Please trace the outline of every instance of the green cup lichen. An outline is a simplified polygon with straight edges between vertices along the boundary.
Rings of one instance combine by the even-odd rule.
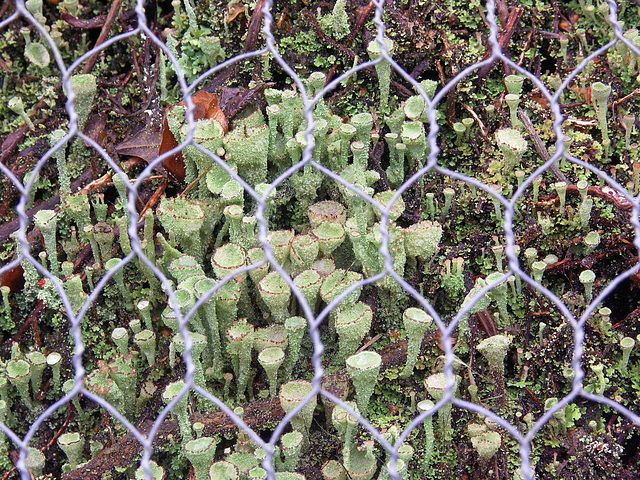
[[[494,394],[497,400],[499,406],[504,406],[506,402],[504,386],[504,361],[512,340],[511,336],[501,335],[495,335],[485,339],[478,344],[477,349],[486,360],[489,366],[489,373],[494,382],[495,388]]]
[[[279,323],[283,323],[288,315],[289,302],[291,295],[291,291],[289,287],[277,270],[269,273],[261,279],[258,285],[259,292],[262,299],[268,307],[274,320]]]
[[[339,363],[353,354],[359,348],[362,341],[369,331],[371,327],[373,319],[373,311],[369,306],[362,302],[358,302],[355,304],[341,308],[337,313],[335,319],[335,329],[339,339],[339,351],[337,357]]]
[[[479,457],[481,465],[486,466],[497,452],[501,445],[502,441],[501,435],[497,432],[489,431],[471,438],[471,442]]]
[[[311,394],[313,388],[311,382],[303,380],[294,380],[280,385],[279,397],[281,405],[286,414],[305,401],[305,405],[302,409],[291,421],[292,428],[302,434],[304,438],[308,438],[314,411],[317,403],[317,396]]]
[[[193,438],[187,409],[189,393],[187,391],[176,404],[171,413],[177,417],[183,444],[185,444]],[[168,404],[181,393],[185,386],[184,380],[178,380],[167,385],[162,395],[163,401]]]
[[[448,382],[447,376],[443,373],[437,373],[431,375],[424,380],[425,387],[430,396],[437,402],[443,399]],[[451,440],[452,431],[451,422],[451,412],[452,406],[451,402],[449,402],[441,407],[438,413],[438,423],[440,431],[444,439],[447,441]],[[456,395],[459,382],[459,376],[454,376],[455,383],[452,391],[452,395]]]
[[[260,352],[258,356],[258,360],[260,364],[266,371],[269,383],[269,393],[271,397],[275,397],[277,393],[278,377],[278,370],[284,361],[285,359],[285,354],[282,348],[278,347],[268,347]]]
[[[59,436],[57,440],[58,445],[67,457],[69,464],[71,470],[75,470],[81,461],[84,442],[82,438],[78,432],[68,432]]]
[[[183,448],[184,453],[193,466],[196,480],[209,480],[209,470],[213,462],[216,451],[216,447],[219,441],[219,439],[211,437],[201,437],[184,443]]]
[[[346,359],[347,369],[354,385],[356,391],[358,408],[360,412],[365,413],[368,407],[369,401],[377,382],[382,360],[378,353],[369,351],[365,351],[351,356]]]
[[[403,316],[403,323],[408,336],[407,357],[406,363],[401,375],[402,378],[408,378],[413,372],[425,334],[429,329],[433,322],[433,318],[421,309],[412,307],[404,311]]]
[[[244,398],[244,393],[247,387],[252,356],[254,330],[254,326],[246,322],[246,319],[241,319],[233,322],[233,324],[226,329],[226,336],[228,341],[227,346],[227,351],[231,357],[231,361],[234,371],[238,389],[237,394],[238,398]]]

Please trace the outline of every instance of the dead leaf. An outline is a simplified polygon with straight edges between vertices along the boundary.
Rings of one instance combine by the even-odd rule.
[[[184,159],[181,152],[179,152],[167,158],[162,162],[163,166],[176,182],[181,184],[184,182],[185,172]],[[161,136],[161,141],[158,152],[158,156],[167,152],[178,146],[178,143],[169,128],[166,115],[163,124],[163,130]]]
[[[529,98],[541,106],[543,108],[548,108],[549,102],[547,98],[538,91],[537,91]]]
[[[221,108],[227,118],[233,118],[242,110],[248,106],[256,104],[262,106],[261,104],[264,103],[264,99],[261,94],[265,89],[275,85],[271,83],[266,83],[250,89],[241,88],[222,87],[220,101]]]
[[[22,140],[29,129],[27,125],[23,124],[20,128],[9,134],[6,139],[2,143],[2,153],[1,162],[6,164],[7,161],[10,156],[16,149]]]
[[[231,24],[240,14],[244,13],[244,6],[241,2],[237,2],[230,5],[229,4],[228,11],[228,16],[226,22],[227,24]]]
[[[179,144],[170,130],[165,116],[161,131],[148,125],[128,140],[116,146],[116,151],[120,154],[140,158],[149,163],[178,146]],[[225,134],[229,131],[227,118],[219,106],[217,95],[200,90],[191,97],[194,104],[194,120],[212,119],[217,121],[221,126]],[[175,182],[180,184],[184,183],[185,171],[183,154],[179,152],[163,160],[162,166],[170,178]],[[185,102],[180,102],[177,106],[186,106]],[[170,106],[166,111],[170,111],[174,106]]]
[[[166,118],[165,117],[163,131],[152,127],[148,124],[130,138],[116,146],[115,149],[118,154],[143,159],[148,165],[162,154],[169,151],[178,145],[174,137],[171,133],[168,127]],[[161,167],[174,182],[181,184],[184,180],[185,173],[184,166],[184,161],[181,152],[163,160]]]
[[[106,133],[107,115],[103,113],[99,113],[90,116],[84,126],[83,132],[86,136],[90,138],[99,145],[103,146],[103,142],[106,137]],[[85,146],[88,147],[90,146],[85,142]]]
[[[158,157],[158,152],[161,141],[161,131],[145,127],[129,139],[121,143],[115,147],[116,151],[122,155],[141,158],[148,163],[151,163],[154,159]]]
[[[437,342],[437,346],[441,351],[445,351],[444,346],[442,342],[442,336],[441,332],[438,330],[434,333],[433,337]],[[456,339],[452,337],[448,337],[452,347],[456,345]]]
[[[100,15],[88,20],[83,19],[79,19],[71,15],[65,11],[61,11],[60,14],[62,19],[73,27],[81,29],[89,29],[102,28],[106,21],[107,15]]]
[[[199,91],[192,96],[192,100],[194,104],[194,121],[209,119],[216,120],[221,126],[225,134],[228,133],[228,122],[224,113],[219,107],[217,95],[204,91]],[[185,172],[184,159],[181,152],[167,158],[163,162],[163,166],[174,179],[180,183],[184,181]],[[179,145],[170,130],[165,116],[161,140],[158,155],[162,155]],[[184,100],[176,106],[186,106]],[[174,107],[168,107],[168,111]]]
[[[23,288],[24,284],[23,270],[20,264],[10,269],[3,272],[0,276],[0,286],[8,286],[12,292],[18,292]]]
[[[591,96],[592,98],[591,86],[586,86],[583,90],[585,101],[587,104],[591,104]]]
[[[201,90],[192,96],[192,100],[194,104],[194,111],[193,113],[195,121],[207,119],[212,119],[217,121],[221,126],[225,134],[228,133],[228,121],[218,102],[218,95]],[[176,105],[186,107],[186,103],[183,101]]]

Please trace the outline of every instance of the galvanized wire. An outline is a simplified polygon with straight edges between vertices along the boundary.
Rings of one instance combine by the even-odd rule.
[[[494,0],[486,2],[486,18],[490,26],[491,56],[464,69],[430,99],[419,83],[390,56],[385,43],[384,0],[374,0],[376,36],[381,52],[378,59],[359,64],[333,79],[314,97],[310,97],[303,81],[279,53],[273,33],[272,0],[266,0],[263,11],[265,48],[236,56],[200,75],[192,84],[188,84],[176,58],[147,25],[143,0],[136,0],[137,28],[113,37],[66,66],[52,37],[27,10],[23,0],[15,0],[16,12],[0,23],[0,31],[21,18],[30,23],[47,43],[59,70],[67,97],[66,107],[69,119],[69,132],[38,161],[29,180],[23,183],[2,163],[0,169],[21,195],[16,210],[19,220],[16,238],[22,248],[18,257],[0,268],[0,274],[14,268],[23,260],[31,262],[41,275],[52,282],[63,303],[74,343],[73,365],[74,371],[74,388],[41,413],[22,439],[2,423],[0,429],[21,450],[17,466],[23,480],[31,478],[25,464],[28,446],[46,420],[78,394],[100,405],[136,437],[143,448],[142,465],[148,479],[153,477],[148,463],[153,453],[152,443],[162,423],[184,395],[194,391],[226,413],[266,454],[263,466],[271,480],[275,474],[273,465],[274,447],[291,419],[319,394],[341,406],[358,420],[391,456],[389,472],[394,480],[399,478],[396,469],[399,448],[408,438],[412,431],[450,402],[457,407],[481,414],[497,423],[519,443],[522,471],[526,479],[534,478],[531,463],[531,442],[554,414],[579,397],[611,407],[636,425],[640,425],[640,417],[612,399],[586,392],[582,387],[585,374],[582,364],[585,323],[596,308],[618,285],[634,273],[636,265],[621,273],[593,299],[580,318],[576,318],[560,298],[521,269],[515,250],[514,218],[516,205],[533,183],[559,159],[563,158],[596,174],[633,206],[630,220],[635,232],[634,246],[640,250],[639,201],[603,171],[569,154],[565,149],[562,125],[564,121],[558,101],[563,92],[591,61],[604,54],[619,41],[640,57],[640,50],[625,38],[617,18],[616,1],[608,0],[609,13],[608,20],[616,37],[588,56],[568,75],[553,95],[537,77],[512,61],[502,53],[499,43]],[[193,380],[195,366],[191,356],[192,343],[187,331],[187,321],[231,279],[267,264],[272,265],[283,277],[301,306],[307,319],[314,352],[311,361],[314,372],[311,392],[307,400],[286,415],[266,442],[220,399],[195,384]],[[321,358],[324,349],[319,330],[339,303],[358,288],[378,281],[389,275],[432,316],[440,332],[445,355],[444,369],[448,382],[444,397],[431,409],[415,417],[392,446],[367,420],[321,386],[324,373]],[[265,261],[244,267],[227,276],[197,302],[185,316],[181,313],[170,281],[156,265],[144,255],[138,233],[139,219],[135,202],[142,183],[162,161],[183,149],[188,144],[215,160],[257,203],[258,239],[266,254]],[[454,354],[450,339],[461,321],[485,294],[512,276],[517,276],[552,302],[572,328],[574,345],[571,365],[574,373],[571,391],[541,417],[525,435],[509,422],[483,406],[454,397]],[[137,256],[156,275],[173,304],[180,332],[184,339],[185,385],[181,393],[162,409],[149,432],[145,436],[113,406],[84,387],[83,345],[80,324],[112,277]],[[504,223],[495,230],[504,232],[509,270],[499,279],[486,286],[447,323],[426,298],[393,270],[393,261],[389,249],[389,216],[394,202],[428,172],[470,184],[499,201],[504,209]],[[37,175],[58,150],[77,137],[90,145],[124,182],[128,191],[129,234],[132,252],[98,282],[79,312],[75,314],[60,280],[46,269],[31,254],[26,235],[30,224],[26,210]],[[400,187],[386,208],[329,169],[313,161],[315,123],[312,110],[316,103],[352,75],[381,62],[389,62],[393,70],[419,93],[427,106],[429,154],[425,165]],[[381,254],[384,259],[384,270],[351,286],[316,315],[290,277],[275,258],[267,238],[269,227],[265,214],[267,198],[284,181],[308,165],[358,195],[380,212]],[[174,67],[185,103],[187,128],[185,142],[151,162],[133,182],[101,146],[79,131],[75,100],[70,78],[87,59],[116,43],[135,36],[147,36],[161,50]],[[509,199],[478,180],[440,165],[439,128],[436,109],[459,82],[494,62],[502,62],[528,79],[548,101],[553,118],[553,131],[556,137],[556,150],[552,157],[529,176]],[[195,126],[192,94],[208,77],[232,65],[256,59],[269,52],[294,83],[303,100],[306,144],[301,161],[281,174],[261,196],[220,158],[192,141]]]

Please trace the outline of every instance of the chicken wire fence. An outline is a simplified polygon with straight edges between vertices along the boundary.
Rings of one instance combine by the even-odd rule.
[[[310,94],[310,87],[282,57],[273,34],[273,3],[267,0],[262,9],[265,48],[237,55],[210,69],[188,84],[174,49],[164,44],[148,26],[144,1],[136,1],[137,28],[114,36],[82,55],[70,65],[65,64],[50,29],[21,1],[15,1],[15,12],[0,23],[3,32],[14,22],[26,22],[40,35],[61,74],[69,121],[68,131],[37,162],[30,175],[21,179],[3,160],[0,169],[20,194],[16,209],[19,221],[15,237],[20,246],[18,254],[0,269],[2,275],[29,261],[41,276],[51,282],[63,305],[74,347],[71,362],[74,374],[72,387],[42,410],[22,437],[2,423],[0,427],[20,453],[16,466],[23,480],[32,478],[26,463],[28,449],[53,416],[80,395],[105,409],[133,435],[143,448],[140,464],[147,478],[153,478],[150,461],[154,455],[153,443],[161,433],[161,426],[174,409],[184,409],[184,401],[193,391],[226,414],[265,453],[262,465],[269,479],[274,478],[274,447],[293,418],[314,402],[318,394],[346,410],[390,456],[378,470],[383,477],[386,470],[394,480],[406,474],[406,468],[400,469],[399,449],[416,429],[434,415],[443,416],[448,404],[484,416],[497,424],[493,428],[517,441],[522,471],[510,469],[515,478],[533,479],[531,456],[532,444],[543,428],[570,404],[580,399],[607,406],[637,426],[640,417],[615,400],[584,388],[583,349],[586,323],[603,301],[623,282],[630,279],[638,267],[635,262],[617,274],[586,306],[578,317],[560,297],[524,271],[520,262],[514,223],[520,220],[517,204],[544,173],[552,169],[563,159],[596,175],[603,185],[586,192],[604,198],[625,211],[634,233],[633,245],[638,248],[638,200],[609,174],[567,151],[562,125],[565,121],[559,99],[592,62],[623,44],[631,55],[640,56],[640,48],[625,35],[617,17],[618,5],[612,0],[596,12],[605,16],[612,34],[609,42],[583,58],[552,94],[539,78],[503,54],[493,0],[486,2],[486,21],[489,26],[487,58],[459,72],[430,97],[424,87],[395,61],[385,40],[384,2],[374,2],[375,41],[380,46],[377,57],[354,66]],[[194,380],[198,372],[191,352],[194,345],[187,329],[195,314],[228,283],[268,264],[283,277],[308,321],[308,336],[313,346],[311,387],[302,400],[279,421],[266,441],[242,419],[240,413]],[[414,417],[395,437],[384,435],[365,416],[321,386],[325,370],[320,327],[333,320],[331,314],[348,296],[387,277],[392,279],[433,318],[441,337],[446,383],[434,405]],[[186,312],[176,294],[176,286],[146,253],[138,230],[143,224],[137,199],[143,184],[167,160],[188,145],[215,162],[220,175],[229,175],[255,201],[259,240],[266,258],[226,272],[223,279],[213,283]],[[531,289],[547,298],[571,328],[573,347],[570,360],[572,375],[570,392],[548,407],[526,430],[477,402],[464,400],[465,395],[457,393],[456,358],[450,338],[490,291],[513,281],[524,281]],[[83,323],[109,283],[116,280],[127,264],[137,261],[159,279],[172,307],[183,342],[184,384],[153,420],[151,428],[144,432],[96,391],[85,387]],[[396,202],[427,175],[435,175],[459,181],[495,200],[497,213],[504,209],[501,228],[497,218],[495,232],[504,233],[508,269],[477,288],[471,301],[465,302],[447,322],[427,298],[394,269],[393,241],[389,226],[393,221]],[[31,228],[30,203],[39,172],[76,137],[87,143],[126,185],[127,195],[126,209],[131,251],[96,283],[81,305],[73,305],[63,276],[45,268],[47,263],[33,256],[27,233]],[[184,141],[154,159],[132,182],[114,159],[95,139],[79,130],[72,77],[92,56],[134,36],[151,39],[174,67],[186,107]],[[439,136],[441,122],[436,109],[462,80],[498,62],[525,77],[548,103],[552,116],[556,151],[527,177],[521,178],[515,191],[504,194],[475,178],[443,166]],[[345,188],[344,195],[362,199],[379,212],[379,250],[384,269],[354,282],[328,302],[317,314],[277,256],[269,237],[268,206],[272,193],[290,177],[311,168]],[[313,155],[319,119],[314,115],[326,95],[357,73],[388,63],[394,74],[415,88],[424,103],[427,147],[418,168],[383,202],[360,184],[351,183]],[[304,131],[302,157],[261,190],[252,185],[220,157],[193,141],[197,125],[192,96],[208,78],[236,63],[259,60],[269,53],[295,85],[303,100]],[[91,479],[90,462],[82,473]],[[526,132],[531,128],[521,114]]]

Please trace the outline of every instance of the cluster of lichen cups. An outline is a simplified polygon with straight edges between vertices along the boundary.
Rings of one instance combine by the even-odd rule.
[[[163,271],[174,289],[169,298],[152,271],[138,258],[125,267],[121,260],[133,250],[127,230],[129,213],[111,221],[103,195],[71,194],[63,149],[55,155],[62,177],[62,214],[43,209],[34,219],[45,239],[46,254],[41,255],[44,266],[60,279],[75,313],[82,307],[101,273],[109,272],[132,321],[113,330],[112,339],[116,352],[110,360],[102,361],[85,377],[85,387],[133,420],[158,387],[147,381],[136,395],[141,370],[156,365],[161,323],[171,331],[168,366],[176,370],[186,345],[178,327],[178,312],[186,316],[201,297],[208,297],[201,307],[190,315],[187,325],[191,337],[195,384],[229,401],[232,390],[238,403],[254,396],[251,365],[254,359],[263,367],[269,388],[260,394],[280,397],[284,407],[286,388],[292,381],[307,323],[300,303],[303,298],[314,315],[358,281],[383,271],[384,261],[379,251],[381,212],[340,184],[329,199],[318,196],[325,178],[308,165],[287,180],[300,211],[306,213],[308,223],[303,228],[274,230],[267,234],[272,253],[303,297],[296,298],[279,272],[266,262],[240,275],[236,270],[264,262],[266,254],[258,239],[255,206],[240,185],[223,167],[191,145],[183,150],[187,184],[200,178],[198,187],[185,197],[163,198],[154,212],[147,212],[141,237],[143,253]],[[266,90],[268,119],[258,109],[248,113],[225,135],[215,120],[198,120],[193,141],[218,156],[261,195],[268,187],[268,182],[291,165],[298,164],[305,146],[301,97],[293,91]],[[314,110],[316,126],[313,159],[334,171],[386,208],[395,191],[375,193],[373,186],[381,176],[367,167],[368,152],[373,145],[373,118],[368,112],[353,116],[348,124],[333,115],[320,100]],[[359,409],[365,413],[381,363],[374,351],[353,355],[372,327],[372,308],[359,300],[361,288],[356,289],[331,312],[329,334],[339,339],[335,362],[347,366],[356,386]],[[395,271],[402,276],[406,262],[430,261],[437,251],[443,228],[435,221],[424,221],[405,229],[395,223],[405,208],[400,197],[390,210],[387,228]],[[399,185],[405,177],[405,164],[424,161],[426,142],[422,120],[412,109],[419,97],[387,116],[394,184]],[[172,409],[179,422],[185,456],[193,463],[197,478],[205,478],[203,467],[216,444],[199,435],[187,418],[188,394]],[[48,364],[46,362],[17,358],[6,365],[7,376],[27,403],[33,401],[27,387]],[[124,267],[137,274],[149,286],[146,299],[138,302],[125,281]],[[175,106],[167,115],[168,126],[178,141],[185,140],[184,108]],[[86,285],[72,267],[83,243],[91,246],[94,262],[86,268]],[[73,381],[61,385],[58,354],[50,354],[54,388],[70,391]],[[170,383],[162,394],[167,403],[181,393],[183,382]],[[121,176],[112,175],[123,207],[127,201],[127,187]],[[45,282],[44,305],[54,306],[58,300],[49,281]],[[296,468],[283,441],[284,461],[276,460],[276,466],[289,470]],[[318,92],[326,77],[316,72],[309,79],[310,92]],[[63,240],[64,261],[57,250],[63,221],[72,234]],[[267,200],[266,219],[271,217],[280,187]],[[301,423],[294,419],[292,425],[306,438],[308,434],[308,419]],[[78,108],[90,103],[90,95],[78,88]],[[389,292],[399,287],[387,278],[378,284]],[[79,417],[87,418],[77,396],[72,399]],[[29,262],[23,262],[26,276],[39,277]],[[72,469],[85,459],[69,457]],[[354,465],[358,452],[344,466]],[[156,258],[157,244],[163,254]],[[372,458],[372,445],[365,457]],[[153,234],[161,226],[165,233]],[[33,383],[34,393],[41,387]]]
[[[268,388],[259,394],[279,398],[285,413],[307,400],[307,406],[290,422],[297,436],[282,438],[282,456],[276,455],[276,468],[293,472],[301,449],[308,436],[315,401],[308,382],[293,379],[307,325],[302,299],[314,315],[359,281],[383,271],[385,262],[379,251],[381,211],[341,184],[330,188],[331,200],[321,195],[328,180],[308,165],[294,173],[282,189],[279,185],[266,200],[265,218],[276,218],[275,207],[295,198],[298,211],[306,213],[305,224],[269,231],[267,239],[276,261],[301,294],[295,296],[279,270],[270,265],[259,241],[254,202],[226,169],[191,145],[183,149],[187,183],[200,182],[190,195],[160,200],[154,214],[165,233],[154,237],[155,219],[152,211],[146,214],[141,248],[172,282],[173,296],[170,300],[149,268],[138,260],[131,263],[149,287],[149,299],[134,303],[115,249],[119,244],[123,258],[131,252],[131,240],[126,232],[128,214],[109,224],[102,198],[66,193],[62,210],[75,224],[70,238],[65,240],[66,262],[59,262],[56,247],[58,214],[44,209],[34,219],[44,237],[50,272],[60,276],[75,312],[87,298],[80,276],[71,274],[68,267],[83,240],[91,245],[95,263],[86,270],[90,288],[96,271],[116,269],[113,277],[125,308],[139,318],[130,323],[131,333],[120,325],[111,336],[118,353],[108,362],[102,362],[86,377],[86,387],[132,419],[156,387],[147,382],[136,399],[138,371],[130,365],[135,345],[148,366],[154,366],[158,340],[162,342],[157,317],[170,330],[169,365],[177,372],[179,355],[184,354],[185,342],[179,331],[176,312],[190,316],[187,325],[191,337],[195,384],[231,402],[231,389],[238,403],[254,397],[251,365],[255,359],[264,370]],[[197,121],[193,141],[221,158],[261,196],[269,187],[269,181],[300,160],[305,146],[302,99],[292,90],[268,90],[264,93],[269,104],[266,119],[258,109],[248,113],[226,135],[215,120]],[[367,168],[368,151],[377,139],[372,137],[373,117],[367,113],[355,114],[348,123],[330,113],[321,100],[316,104],[313,160],[335,172],[386,209],[395,191],[374,192],[380,174]],[[327,339],[338,340],[333,362],[347,370],[355,388],[354,403],[348,404],[357,412],[366,414],[382,363],[378,353],[367,351],[355,354],[372,327],[373,310],[360,299],[361,286],[342,299],[328,318]],[[212,465],[218,441],[199,434],[187,418],[188,395],[184,395],[172,412],[178,418],[184,453],[194,466],[197,478],[231,478],[235,475],[262,478],[259,465],[263,451],[247,445]],[[427,147],[424,127],[425,107],[422,96],[412,97],[384,119],[390,131],[384,138],[391,156],[387,174],[390,186],[399,186],[405,178],[405,165],[424,162]],[[395,223],[405,208],[401,197],[390,208],[386,228],[394,271],[402,277],[406,266],[429,262],[438,251],[443,230],[439,222],[426,220],[404,228]],[[371,478],[375,471],[372,440],[359,449],[352,441],[357,420],[340,407],[335,407],[331,419],[343,439],[343,461],[326,464],[322,471],[326,478]],[[421,309],[409,308],[402,316],[408,340],[407,360],[400,377],[412,376],[424,337],[431,328],[432,318]],[[487,361],[499,396],[497,407],[505,405],[503,363],[510,339],[497,335],[476,346]],[[27,403],[32,401],[27,389],[30,378],[34,393],[38,388],[29,372],[46,363],[35,359],[13,359],[6,367],[7,376]],[[510,175],[527,145],[518,129],[504,129],[495,135],[505,159],[503,174]],[[484,465],[493,455],[500,435],[491,431],[477,432],[470,438]],[[477,303],[472,314],[494,302],[506,321],[506,281]],[[178,141],[185,141],[184,107],[174,107],[167,115],[168,126]],[[442,284],[456,292],[462,277],[462,260],[447,264]],[[425,379],[426,390],[436,402],[442,399],[446,379],[440,374]],[[442,439],[451,437],[450,403],[437,413]],[[167,403],[180,394],[185,384],[179,380],[166,387],[162,397]],[[317,93],[327,79],[315,72],[308,80],[309,91]],[[383,291],[396,292],[399,286],[387,276],[377,284]],[[54,388],[60,387],[59,358],[51,358]],[[424,422],[429,455],[433,447],[431,417]],[[123,204],[126,200],[126,186],[117,174],[113,179]],[[626,372],[631,342],[624,340],[622,368]],[[584,277],[586,296],[591,297],[589,278]],[[190,311],[202,297],[208,297],[196,312]],[[467,299],[487,284],[480,280]],[[445,191],[445,211],[454,195]],[[162,247],[162,257],[155,259],[156,242]],[[426,83],[422,86],[432,95],[434,85]],[[532,269],[537,281],[542,279],[533,262]],[[503,273],[497,272],[485,282],[497,280]],[[91,224],[91,207],[98,222]],[[34,269],[25,264],[25,276]],[[84,415],[75,397],[78,415]],[[402,459],[405,474],[409,458]],[[429,399],[420,403],[428,411]],[[81,461],[69,459],[71,468]]]
[[[44,265],[62,280],[75,312],[79,311],[99,274],[111,270],[125,309],[141,319],[115,329],[111,338],[118,354],[87,375],[86,386],[132,418],[155,387],[147,381],[135,399],[140,370],[156,364],[156,353],[170,337],[170,364],[179,372],[177,355],[184,353],[184,338],[179,334],[175,310],[186,314],[198,300],[217,287],[221,279],[266,258],[256,238],[256,222],[251,201],[238,182],[207,156],[191,146],[184,150],[188,184],[202,176],[193,197],[162,201],[156,211],[147,213],[142,247],[147,257],[155,260],[154,212],[167,235],[158,237],[164,253],[158,265],[173,284],[176,298],[169,302],[152,272],[136,259],[128,268],[137,268],[149,287],[149,300],[134,302],[119,261],[132,250],[126,232],[128,214],[111,221],[99,196],[71,195],[63,148],[54,155],[60,175],[63,215],[44,209],[33,220],[43,234],[47,254],[41,257]],[[292,380],[307,323],[300,302],[279,273],[267,264],[234,277],[214,293],[189,320],[196,385],[218,394],[224,381],[223,397],[228,401],[231,381],[238,402],[252,396],[252,362],[265,370],[269,397],[280,393],[282,406],[305,400],[309,387]],[[271,231],[268,238],[275,257],[291,278],[314,314],[351,285],[382,270],[375,210],[352,192],[339,187],[331,204],[315,202],[327,181],[312,168],[305,167],[268,199],[267,217],[280,197],[293,191],[302,213],[308,205],[309,226]],[[300,160],[304,143],[301,98],[292,90],[267,92],[267,120],[257,111],[242,121],[226,136],[214,121],[201,120],[195,125],[194,140],[209,151],[217,153],[260,194],[277,174]],[[321,99],[317,104],[314,160],[334,170],[372,196],[377,173],[366,170],[366,158],[376,138],[371,136],[372,118],[366,113],[354,116],[346,123],[332,115]],[[374,322],[372,309],[359,299],[359,289],[344,299],[328,320],[331,335],[338,340],[333,364],[347,367],[356,391],[352,408],[365,414],[381,362],[373,351],[355,354]],[[382,138],[390,154],[387,176],[392,189],[400,187],[409,164],[420,164],[427,150],[424,126],[426,111],[422,97],[414,96],[389,114],[389,65],[382,61],[375,66],[380,82],[380,113],[390,130]],[[213,464],[218,440],[199,434],[197,426],[184,421],[187,397],[173,411],[180,420],[184,454],[193,464],[196,478],[264,478],[258,463],[263,452],[236,452]],[[0,381],[16,389],[25,404],[35,404],[45,368],[50,367],[53,389],[67,391],[72,385],[60,379],[61,354],[33,352],[13,354]],[[443,228],[436,222],[421,222],[404,230],[393,223],[401,212],[401,199],[392,210],[388,227],[394,268],[401,277],[406,264],[429,261],[436,254]],[[371,442],[360,448],[351,440],[357,420],[336,407],[335,427],[344,438],[343,461],[327,462],[322,472],[325,479],[364,478],[375,471]],[[495,139],[504,156],[503,176],[510,177],[528,144],[518,129],[517,110],[523,78],[515,75],[507,78],[507,102],[513,128],[497,131]],[[425,334],[431,329],[432,317],[416,308],[403,312],[403,324],[408,340],[407,360],[400,376],[412,377]],[[282,458],[276,455],[276,467],[284,471],[294,471],[304,434],[308,429],[313,407],[291,422],[296,430],[282,437]],[[497,335],[475,346],[488,365],[498,391],[504,390],[503,363],[509,342]],[[471,441],[484,466],[500,447],[500,435],[488,424],[468,428]],[[72,78],[81,130],[92,106],[97,84],[92,74]],[[319,21],[326,34],[338,39],[351,33],[344,0],[337,0],[333,12]],[[591,91],[605,147],[609,147],[606,114],[610,86],[597,83],[582,91]],[[72,468],[82,462],[83,438],[70,431],[57,439]],[[508,319],[506,281],[477,303],[476,312],[495,302],[503,323]],[[81,243],[90,243],[95,264],[86,268],[86,282],[71,269]],[[198,39],[211,67],[224,58],[219,39],[205,35]],[[462,279],[462,262],[447,260],[443,287],[457,293]],[[47,49],[29,39],[24,53],[36,66],[49,63]],[[616,46],[625,62],[609,62],[612,69],[628,67],[628,75],[636,75],[636,56],[620,42]],[[184,112],[177,106],[167,118],[177,141],[185,140]],[[626,376],[634,340],[622,338],[620,369]],[[593,297],[594,272],[586,270],[580,276],[588,302]],[[441,399],[442,375],[424,384],[434,400]],[[7,104],[33,128],[20,98],[14,98]],[[587,227],[592,200],[583,196],[579,225]],[[37,450],[29,449],[34,475],[41,471],[45,459]],[[324,84],[323,74],[315,73],[308,80],[309,91],[316,93]],[[73,219],[70,236],[64,239],[64,253],[57,248],[57,232],[68,231],[68,219]],[[530,265],[533,276],[540,282],[547,263],[540,261]],[[27,0],[26,5],[38,20],[42,17],[42,2]],[[380,45],[373,40],[366,50],[372,60],[380,58]],[[470,130],[464,119],[453,127],[460,140]],[[167,386],[166,400],[182,390],[183,383]],[[425,441],[433,443],[431,417],[425,423]],[[603,392],[605,384],[602,365],[593,366]],[[119,176],[113,178],[123,201],[127,192]],[[401,456],[396,468],[404,476],[409,459]],[[192,2],[183,2],[190,22],[195,25]],[[445,437],[447,408],[437,413]],[[383,206],[394,192],[388,190],[376,198]],[[418,403],[418,411],[428,411],[434,404],[428,400]],[[343,210],[344,214],[323,217],[322,209]],[[182,2],[174,0],[175,19],[181,19]],[[9,396],[4,393],[0,411],[10,410]],[[586,17],[592,17],[594,6],[581,2]],[[163,478],[164,470],[152,462],[154,477]],[[389,290],[397,287],[387,278],[378,285]],[[624,36],[638,46],[637,30]],[[38,275],[25,261],[25,277]],[[160,322],[173,332],[169,337],[161,335]],[[51,133],[52,143],[62,138],[62,130]],[[394,44],[385,38],[386,51],[392,55]],[[445,213],[453,195],[445,191]],[[459,341],[462,346],[465,322],[461,320]],[[586,248],[598,244],[591,234]],[[85,415],[74,397],[77,415]],[[166,43],[175,54],[170,33]],[[422,85],[429,95],[433,84]],[[56,304],[43,295],[46,305]],[[145,478],[139,468],[135,478]],[[311,219],[320,210],[320,221]],[[10,293],[3,289],[5,304]],[[39,16],[32,8],[39,3]]]

